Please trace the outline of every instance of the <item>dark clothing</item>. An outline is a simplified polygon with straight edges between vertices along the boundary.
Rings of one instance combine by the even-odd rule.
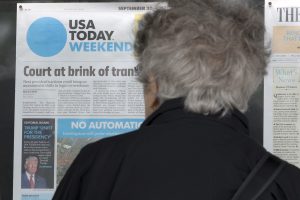
[[[35,188],[47,188],[47,184],[45,178],[42,177],[36,174],[35,175]],[[30,183],[27,176],[25,172],[23,174],[22,172],[21,183],[21,188],[23,189],[30,188]]]
[[[235,111],[231,114],[222,118],[218,115],[207,116],[189,112],[183,110],[183,103],[181,99],[175,99],[166,102],[144,122],[139,130],[126,134],[104,139],[84,147],[71,166],[57,189],[54,199],[110,200],[229,200],[258,161],[265,154],[265,149],[250,138],[248,134],[247,120],[239,111]],[[296,168],[288,164],[261,199],[265,200],[284,199],[286,195],[289,200],[300,200],[300,171]]]

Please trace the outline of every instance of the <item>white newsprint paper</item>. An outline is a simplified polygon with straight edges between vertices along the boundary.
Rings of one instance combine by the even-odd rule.
[[[144,111],[142,86],[136,81],[137,65],[133,55],[133,46],[134,34],[139,27],[139,21],[144,13],[165,5],[157,3],[26,3],[17,5],[17,25],[15,111],[14,173],[13,200],[50,200],[57,186],[71,163],[82,147],[88,143],[107,137],[137,129],[144,119]],[[34,173],[34,177],[29,176]]]
[[[266,44],[271,45],[272,54],[268,68],[268,74],[265,79],[264,84],[264,145],[269,151],[299,167],[300,167],[300,105],[299,101],[300,97],[300,1],[296,0],[271,0],[265,2],[265,22],[267,31],[266,36]]]

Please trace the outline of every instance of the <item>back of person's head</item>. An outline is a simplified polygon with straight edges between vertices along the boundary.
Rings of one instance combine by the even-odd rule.
[[[187,1],[182,0],[169,2],[170,9],[159,9],[151,13],[146,14],[140,24],[140,30],[136,33],[135,52],[141,67],[138,79],[147,87],[149,76],[153,76],[159,87],[157,97],[162,104],[165,100],[181,97],[185,98],[185,108],[190,111],[207,114],[221,112],[225,114],[236,108],[243,112],[247,110],[248,102],[251,96],[262,81],[267,63],[268,52],[264,46],[264,24],[262,14],[244,3],[235,3],[218,0],[191,0]]]

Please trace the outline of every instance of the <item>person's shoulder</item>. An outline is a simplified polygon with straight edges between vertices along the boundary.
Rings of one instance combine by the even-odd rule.
[[[106,152],[113,151],[119,152],[118,151],[122,152],[131,146],[134,142],[138,136],[139,134],[138,135],[139,130],[135,130],[137,131],[134,131],[118,135],[105,138],[99,140],[95,142],[88,144],[84,147],[82,149],[80,154],[91,155],[100,153],[103,154]]]
[[[22,183],[27,180],[26,172],[23,172],[21,176],[22,182]]]
[[[276,181],[277,183],[289,198],[287,199],[298,199],[296,200],[300,199],[300,192],[299,188],[300,182],[300,169],[297,167],[291,164],[287,163],[285,163],[285,166],[282,171],[278,176]]]
[[[298,181],[300,182],[300,169],[297,167],[291,164],[287,163],[286,170],[288,174],[293,176],[297,176],[298,179],[299,177]]]
[[[299,187],[300,183],[300,169],[297,167],[289,163],[287,163],[284,169],[284,173],[283,174],[291,180],[289,181],[294,181],[295,183],[297,182]]]
[[[35,177],[36,175],[36,179],[43,181],[47,180],[45,178],[41,176],[36,174]]]
[[[111,183],[116,177],[128,149],[138,136],[138,131],[135,131],[127,133],[102,139],[95,142],[89,144],[82,148],[80,152],[73,162],[64,176],[57,189],[53,199],[62,199],[66,194],[74,198],[74,199],[78,197],[80,191],[93,191],[91,190],[99,191],[99,187],[94,187],[87,186],[83,180],[93,182],[93,183],[97,182],[96,186],[98,186],[102,184],[106,185],[104,188]],[[106,193],[105,189],[103,189],[102,192]],[[102,177],[101,178],[95,178],[97,177]]]
[[[36,180],[41,183],[43,184],[46,183],[46,179],[43,177],[39,175],[36,175]]]

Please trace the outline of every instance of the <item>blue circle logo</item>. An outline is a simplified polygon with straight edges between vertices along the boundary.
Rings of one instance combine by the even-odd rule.
[[[66,30],[64,26],[61,22],[54,18],[50,17],[44,17],[39,19],[38,19],[31,24],[28,30],[27,35],[27,42],[30,49],[36,54],[43,57],[50,57],[55,55],[59,53],[64,47],[66,43],[67,39],[67,34]]]

